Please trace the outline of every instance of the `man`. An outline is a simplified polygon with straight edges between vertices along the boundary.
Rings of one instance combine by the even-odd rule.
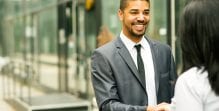
[[[148,24],[150,19],[149,13],[150,11],[150,5],[149,0],[120,0],[120,8],[118,12],[118,16],[122,23],[122,30],[119,37],[113,41],[95,50],[92,56],[92,81],[94,88],[95,93],[98,106],[100,111],[151,111],[156,104],[163,102],[170,102],[170,100],[173,95],[173,89],[174,85],[177,75],[175,69],[175,65],[172,56],[170,48],[166,45],[155,42],[149,39],[144,35]]]

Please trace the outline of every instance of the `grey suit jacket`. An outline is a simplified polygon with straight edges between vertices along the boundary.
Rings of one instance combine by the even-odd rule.
[[[137,69],[132,58],[120,37],[111,42],[97,49],[93,52],[91,66],[92,64],[92,81],[93,85],[98,106],[100,111],[145,111],[148,103],[146,90],[144,86],[141,82]],[[152,58],[154,62],[155,74],[155,83],[157,95],[157,103],[164,102],[170,102],[173,95],[174,87],[177,76],[174,62],[170,48],[166,45],[147,39],[150,45],[152,53]]]

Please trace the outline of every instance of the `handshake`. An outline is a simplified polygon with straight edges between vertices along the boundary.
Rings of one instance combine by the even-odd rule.
[[[161,103],[155,106],[148,106],[146,111],[171,111],[170,108],[171,110],[170,105],[170,104],[164,102],[162,103]]]

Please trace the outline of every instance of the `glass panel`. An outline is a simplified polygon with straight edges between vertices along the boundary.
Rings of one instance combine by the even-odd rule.
[[[35,11],[39,11],[45,8],[46,7],[50,7],[56,5],[57,0],[5,0],[6,7],[7,13],[8,15],[13,16],[19,16],[25,13],[29,13]],[[5,2],[3,1],[2,1],[3,3]],[[1,0],[0,2],[1,4]]]
[[[176,35],[177,33],[176,38],[176,56],[175,58],[178,71],[178,75],[179,74],[181,73],[182,63],[182,54],[181,49],[180,42],[177,31],[178,31],[179,24],[179,20],[182,12],[183,7],[185,6],[186,0],[178,0],[180,1],[175,1],[176,17],[175,15],[176,25]]]
[[[110,30],[111,31],[116,35],[118,35],[120,33],[121,29],[121,24],[119,19],[118,18],[117,13],[119,8],[119,4],[118,2],[117,4],[118,0],[102,0],[102,17],[103,21],[102,21],[103,23],[102,24],[103,26],[107,26]]]
[[[148,30],[149,37],[152,37],[150,38],[155,39],[161,42],[166,43],[167,43],[167,29],[168,31],[167,26],[168,25],[167,18],[167,1],[165,0],[153,0],[149,1],[151,2],[151,11],[150,9],[151,18]]]
[[[38,14],[38,19],[39,19],[38,23],[39,43],[39,51],[40,75],[40,79],[39,77],[40,84],[42,84],[50,88],[58,90],[58,66],[57,47],[57,15],[56,8],[50,8],[52,9],[44,10]],[[51,82],[48,82],[49,81]]]
[[[25,46],[24,48],[24,40],[23,42],[24,38],[24,34],[25,30],[24,32],[25,29],[23,23],[24,25],[24,22],[22,18],[18,18],[14,23],[15,23],[14,30],[15,42],[16,40],[15,45],[15,53],[20,53],[21,54],[24,50]]]
[[[77,77],[76,79],[77,71],[76,73],[77,67],[77,54],[76,52],[77,48],[76,50],[77,44],[76,45],[77,39],[76,36],[77,38],[77,33],[76,33],[78,29],[77,27],[76,29],[77,25],[77,17],[79,16],[76,16],[77,10],[76,12],[77,5],[76,7],[77,1],[73,1],[71,8],[69,8],[66,10],[70,12],[69,13],[67,16],[67,20],[68,18],[71,24],[67,24],[70,26],[71,26],[72,30],[71,29],[72,33],[70,35],[69,33],[68,42],[68,58],[67,62],[68,66],[68,72],[67,70],[68,76],[68,83],[67,83],[69,90],[69,92],[74,94],[77,93],[77,83],[76,85]]]

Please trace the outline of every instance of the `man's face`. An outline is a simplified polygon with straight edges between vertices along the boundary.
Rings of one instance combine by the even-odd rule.
[[[150,19],[149,13],[149,9],[150,7],[148,2],[147,1],[137,0],[135,1],[128,1],[126,8],[122,11],[123,10],[119,10],[118,14],[119,16],[119,18],[122,22],[123,32],[127,37],[132,38],[140,38],[144,35]]]

